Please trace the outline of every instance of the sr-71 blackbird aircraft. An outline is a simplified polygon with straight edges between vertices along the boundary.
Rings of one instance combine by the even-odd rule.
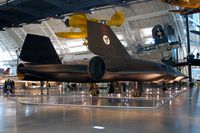
[[[93,52],[97,56],[93,57],[88,61],[82,64],[62,64],[49,38],[47,37],[40,36],[28,34],[26,38],[19,57],[23,61],[29,62],[30,63],[19,64],[17,69],[19,78],[25,80],[52,81],[75,82],[98,82],[121,81],[157,81],[164,82],[177,81],[186,77],[178,71],[169,66],[163,64],[147,61],[132,58],[128,53],[109,26],[95,22],[88,21],[88,46],[89,50]]]

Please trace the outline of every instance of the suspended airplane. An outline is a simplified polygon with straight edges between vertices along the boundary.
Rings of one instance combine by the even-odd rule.
[[[110,20],[105,20],[93,18],[89,18],[85,15],[87,14],[81,13],[74,14],[70,16],[69,15],[69,19],[66,19],[65,23],[67,27],[71,27],[71,28],[70,32],[59,32],[55,33],[57,37],[64,38],[71,38],[75,39],[80,38],[86,38],[87,36],[87,22],[88,20],[104,24],[111,26],[121,26],[123,23],[125,18],[123,12],[122,12],[119,11],[112,15],[112,16]],[[79,32],[75,32],[76,27],[77,28],[81,31]],[[87,45],[87,43],[85,40],[84,45]]]
[[[23,61],[29,62],[23,64],[19,64],[17,69],[19,78],[25,80],[52,81],[75,82],[99,82],[122,81],[146,81],[165,82],[178,81],[186,77],[184,75],[175,69],[169,66],[162,64],[149,61],[145,61],[137,59],[132,58],[128,53],[114,33],[111,28],[107,25],[102,24],[95,22],[89,21],[87,22],[88,42],[88,47],[90,51],[97,55],[93,57],[88,61],[84,63],[80,64],[62,64],[49,38],[41,36],[28,34],[23,45],[19,58]]]
[[[181,46],[179,42],[177,41],[176,41],[169,43],[166,35],[161,25],[155,25],[152,30],[152,36],[154,40],[155,44],[148,46],[142,47],[137,49],[136,54],[145,53],[157,52],[158,51],[162,53],[163,51],[167,51],[178,48]]]
[[[198,0],[161,0],[161,1],[169,4],[175,6],[181,7],[181,9],[179,10],[171,10],[170,12],[178,13],[183,14],[191,14],[200,12],[200,1]]]

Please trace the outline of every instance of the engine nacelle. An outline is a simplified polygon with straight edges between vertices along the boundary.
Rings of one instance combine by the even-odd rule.
[[[96,56],[92,58],[89,63],[88,68],[88,72],[91,78],[95,80],[100,80],[104,75],[106,70],[106,66],[104,61],[100,56]]]

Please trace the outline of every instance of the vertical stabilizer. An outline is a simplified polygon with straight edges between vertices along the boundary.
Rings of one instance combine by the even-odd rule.
[[[89,48],[94,54],[99,55],[103,57],[112,57],[125,58],[129,58],[130,56],[127,51],[123,46],[110,27],[106,25],[102,24],[96,22],[88,21],[88,41]]]
[[[19,57],[21,60],[35,64],[61,64],[61,62],[58,55],[57,55],[56,51],[53,46],[49,38],[47,37],[36,35],[31,34],[27,34],[26,38],[23,45],[22,50]]]

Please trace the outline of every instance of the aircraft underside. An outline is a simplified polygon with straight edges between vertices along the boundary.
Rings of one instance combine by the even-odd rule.
[[[172,75],[171,76],[163,74],[158,74],[160,73],[154,74],[139,74],[141,73],[135,74],[119,74],[110,72],[106,72],[102,79],[98,80],[92,79],[88,73],[50,73],[36,73],[38,74],[28,73],[24,74],[23,78],[21,79],[26,80],[33,80],[48,81],[52,81],[71,82],[89,82],[87,83],[94,82],[103,82],[120,81],[145,81],[152,82],[150,81],[161,82],[169,82],[173,80],[175,80],[176,77]]]

